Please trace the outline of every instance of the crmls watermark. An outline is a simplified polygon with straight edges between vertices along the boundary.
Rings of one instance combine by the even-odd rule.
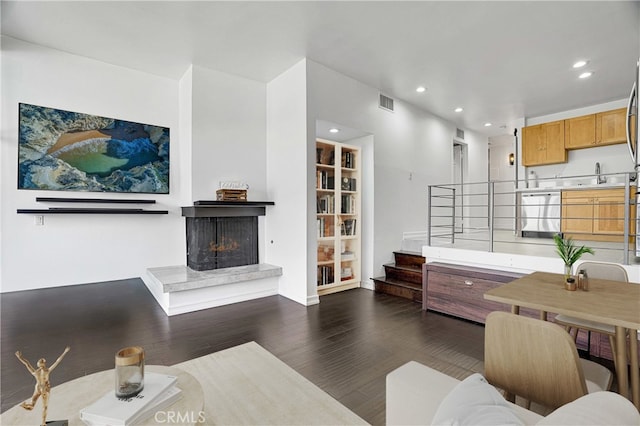
[[[157,423],[164,424],[174,424],[197,423],[204,423],[205,419],[205,413],[202,411],[195,412],[193,411],[184,412],[166,411],[159,411],[154,414],[154,419]]]

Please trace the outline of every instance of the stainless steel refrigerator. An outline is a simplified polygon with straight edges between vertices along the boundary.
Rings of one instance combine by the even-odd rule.
[[[640,86],[640,60],[636,63],[635,78],[629,98],[627,107],[626,132],[627,142],[634,166],[635,171],[637,172],[640,164],[640,159],[638,153],[639,146],[638,141],[639,130],[638,127],[638,102]],[[640,232],[640,198],[636,190],[635,202],[636,200],[636,233]],[[640,239],[636,237],[636,256],[640,256]],[[636,179],[636,185],[639,183]]]

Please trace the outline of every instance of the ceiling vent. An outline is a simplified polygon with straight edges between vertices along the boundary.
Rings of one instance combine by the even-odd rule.
[[[394,100],[391,98],[386,96],[381,93],[379,95],[379,107],[386,110],[393,112],[394,110]]]
[[[456,129],[456,137],[459,139],[464,140],[464,130],[457,128]]]

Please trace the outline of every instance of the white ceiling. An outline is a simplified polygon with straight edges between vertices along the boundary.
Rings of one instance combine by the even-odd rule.
[[[259,2],[169,1],[116,2],[74,1],[64,2],[2,1],[2,34],[95,59],[175,79],[181,78],[190,63],[264,82],[269,81],[304,57],[311,59],[372,86],[392,97],[404,100],[464,127],[489,135],[511,133],[515,120],[524,117],[534,117],[626,98],[633,82],[633,71],[640,52],[640,2],[619,1],[588,2],[456,1]],[[580,81],[571,65],[582,57],[590,62],[585,69],[595,72],[591,78]],[[427,91],[419,95],[414,89],[419,85],[427,86]],[[465,108],[463,113],[452,112],[457,105]],[[484,122],[493,122],[491,129],[483,127]]]

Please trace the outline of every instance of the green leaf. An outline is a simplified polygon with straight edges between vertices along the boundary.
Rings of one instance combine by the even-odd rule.
[[[580,259],[583,254],[588,253],[594,255],[594,250],[589,247],[583,246],[577,247],[570,236],[568,239],[563,239],[559,234],[555,234],[553,238],[556,245],[556,252],[566,265],[572,266],[576,261]]]

